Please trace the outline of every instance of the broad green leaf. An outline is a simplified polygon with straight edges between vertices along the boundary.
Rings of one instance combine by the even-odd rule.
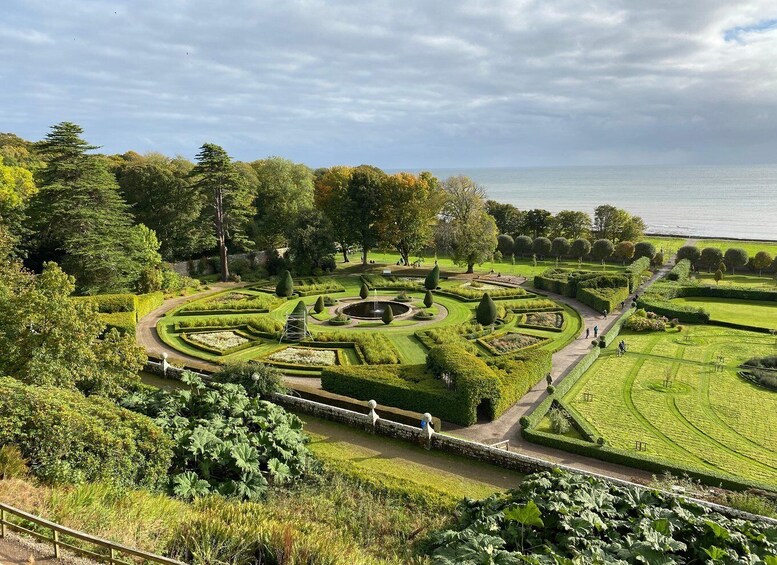
[[[531,500],[524,505],[518,505],[504,511],[504,516],[506,520],[514,521],[526,526],[544,527],[544,524],[541,518],[541,512],[533,500]]]

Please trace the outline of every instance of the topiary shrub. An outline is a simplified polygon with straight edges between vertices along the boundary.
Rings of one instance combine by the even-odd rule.
[[[431,291],[427,290],[424,297],[423,303],[426,308],[431,308],[434,303],[433,295]]]
[[[281,275],[276,287],[276,295],[280,297],[291,297],[294,291],[294,287],[293,280],[289,271],[285,270]]]
[[[324,297],[320,295],[319,295],[315,303],[314,308],[314,312],[318,314],[322,313],[323,312],[325,308]]]
[[[554,393],[556,389],[554,385],[548,385],[546,389],[546,392],[550,395],[554,394]]]
[[[496,305],[488,293],[484,293],[482,298],[476,309],[476,318],[479,324],[486,326],[494,324],[497,317],[497,310]]]
[[[531,424],[531,420],[527,416],[523,416],[519,419],[519,423],[522,428],[528,428]]]
[[[391,305],[387,304],[386,308],[383,313],[381,318],[383,323],[388,326],[394,319],[393,311]]]
[[[369,289],[366,283],[367,282],[362,282],[362,284],[360,290],[359,295],[362,300],[364,300],[368,297],[369,293]]]
[[[439,284],[440,276],[440,270],[438,265],[435,265],[431,271],[427,275],[424,282],[424,287],[428,290],[435,290]]]

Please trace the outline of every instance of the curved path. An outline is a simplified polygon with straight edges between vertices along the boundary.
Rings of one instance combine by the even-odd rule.
[[[528,442],[521,437],[519,419],[529,413],[547,397],[547,384],[543,379],[497,420],[464,428],[446,424],[446,433],[456,436],[488,444],[509,440],[511,450],[548,461],[615,478],[643,483],[652,479],[652,473]],[[568,305],[580,313],[583,324],[580,337],[552,356],[552,375],[554,384],[560,382],[586,353],[590,352],[594,325],[598,325],[600,334],[606,333],[619,317],[620,312],[614,313],[605,318],[598,312],[574,299],[552,293],[542,292],[551,298]],[[156,325],[166,312],[188,301],[228,288],[243,286],[235,283],[217,283],[208,291],[169,300],[140,321],[136,331],[138,342],[145,347],[149,355],[158,356],[167,351],[169,362],[212,371],[217,365],[182,353],[164,344],[156,332]],[[287,377],[286,382],[291,388],[301,385],[307,388],[320,388],[320,379]],[[673,258],[668,258],[663,266],[652,277],[635,291],[642,295],[646,288],[669,271],[673,263]],[[585,340],[585,328],[591,329],[591,337]]]

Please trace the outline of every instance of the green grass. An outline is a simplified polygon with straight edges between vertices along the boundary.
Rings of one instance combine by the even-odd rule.
[[[769,301],[756,301],[701,297],[686,297],[672,300],[674,302],[695,307],[700,307],[709,312],[712,320],[715,320],[771,329],[777,329],[777,302]]]
[[[725,274],[723,279],[718,284],[714,279],[714,274],[708,273],[698,273],[693,275],[702,283],[712,286],[716,285],[723,286],[743,286],[753,288],[767,289],[770,290],[777,289],[777,281],[772,275],[738,274]]]
[[[740,248],[745,249],[751,258],[759,251],[766,251],[774,257],[777,255],[777,242],[766,242],[748,241],[726,240],[699,239],[697,245],[701,249],[708,247],[718,248],[723,252],[730,248]]]
[[[777,427],[777,393],[754,386],[738,377],[736,367],[748,358],[773,354],[777,351],[775,339],[767,335],[710,326],[690,326],[690,334],[674,332],[639,334],[621,333],[630,351],[623,357],[614,356],[615,341],[563,398],[608,441],[611,446],[633,453],[636,441],[647,442],[646,454],[681,463],[777,485],[777,437],[772,433]],[[719,354],[724,358],[724,369],[716,371],[714,362]],[[586,401],[583,393],[591,393],[591,400]],[[664,382],[668,376],[670,380],[669,389]]]
[[[655,247],[657,251],[661,251],[663,248],[665,259],[667,259],[681,247],[684,245],[687,240],[686,238],[677,238],[653,236],[647,236],[639,240],[642,241],[646,241],[652,243]]]

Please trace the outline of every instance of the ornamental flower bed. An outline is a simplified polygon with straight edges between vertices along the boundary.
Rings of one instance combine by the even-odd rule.
[[[193,342],[203,345],[211,349],[219,351],[226,351],[240,346],[250,341],[246,338],[239,335],[233,331],[219,331],[213,332],[195,333],[188,335],[188,339]]]
[[[563,314],[560,312],[537,312],[533,313],[527,313],[525,320],[525,324],[528,325],[555,328],[560,329],[563,325]]]
[[[490,337],[481,338],[481,342],[495,354],[502,355],[540,344],[547,339],[525,334],[511,332],[506,334]]]
[[[288,347],[288,348],[272,354],[267,358],[271,361],[286,363],[303,365],[326,366],[332,366],[336,364],[336,352],[332,350],[294,347]]]

